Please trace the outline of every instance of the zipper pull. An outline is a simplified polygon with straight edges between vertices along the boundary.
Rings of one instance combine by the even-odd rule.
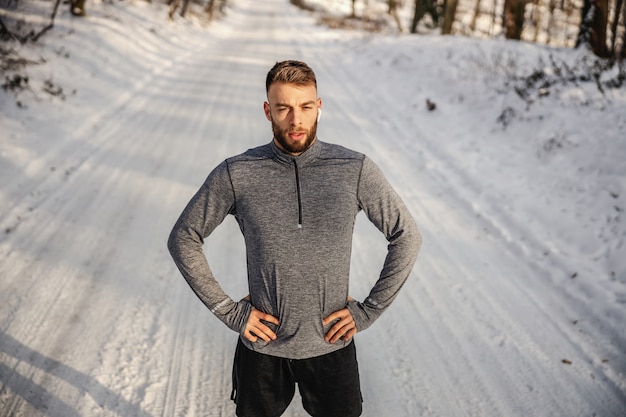
[[[298,167],[295,157],[293,160],[295,173],[296,187],[297,192],[298,216],[298,229],[302,229],[302,212],[301,189],[300,184],[299,171]]]

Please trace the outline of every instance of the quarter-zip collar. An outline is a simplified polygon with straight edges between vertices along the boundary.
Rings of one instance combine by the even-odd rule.
[[[279,162],[293,167],[294,178],[296,187],[297,207],[297,226],[300,230],[303,226],[302,190],[301,183],[301,168],[311,163],[319,156],[322,146],[321,142],[316,139],[312,145],[307,150],[301,154],[296,156],[285,153],[281,149],[277,147],[274,141],[271,142],[271,146],[276,160]]]
[[[282,151],[281,149],[276,146],[274,140],[272,140],[271,145],[272,150],[274,154],[275,159],[282,163],[293,164],[295,161],[300,168],[310,163],[316,159],[319,155],[321,151],[322,144],[317,137],[312,145],[304,152],[297,156],[291,155]]]

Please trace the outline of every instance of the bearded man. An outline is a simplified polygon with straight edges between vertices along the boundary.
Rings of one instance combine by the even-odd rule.
[[[369,327],[390,305],[409,276],[421,245],[421,236],[409,211],[375,164],[365,155],[318,139],[316,134],[323,101],[318,97],[316,76],[307,64],[297,61],[277,62],[267,75],[264,114],[272,126],[273,138],[271,142],[227,159],[215,168],[181,214],[172,231],[168,243],[169,250],[183,276],[200,299],[218,318],[239,335],[233,366],[233,399],[239,417],[277,417],[284,413],[293,398],[297,384],[306,412],[315,417],[356,417],[362,414],[362,400],[354,336]],[[203,242],[229,213],[235,217],[243,234],[246,246],[249,295],[236,302],[225,293],[212,273],[202,249]],[[353,232],[356,216],[361,210],[389,241],[385,263],[366,300],[354,300],[349,295],[350,262]]]

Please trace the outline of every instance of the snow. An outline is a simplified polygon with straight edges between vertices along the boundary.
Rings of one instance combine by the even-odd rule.
[[[269,141],[271,130],[262,113],[265,73],[277,59],[303,59],[316,70],[324,110],[318,133],[321,139],[364,152],[379,164],[412,211],[424,235],[424,245],[413,273],[395,303],[375,325],[356,336],[366,416],[626,416],[626,226],[626,88],[599,88],[595,82],[563,82],[558,69],[586,67],[593,59],[585,52],[501,40],[479,40],[453,36],[378,34],[332,30],[315,24],[315,17],[279,0],[232,0],[223,20],[206,25],[199,16],[168,21],[166,7],[139,1],[119,3],[87,2],[87,19],[76,19],[61,10],[53,29],[36,44],[15,47],[22,56],[41,63],[26,67],[30,87],[19,93],[0,90],[0,393],[0,416],[232,416],[235,408],[229,399],[231,363],[237,337],[208,312],[179,275],[164,246],[172,224],[211,169],[225,158]],[[246,295],[244,244],[234,220],[227,220],[206,243],[206,253],[225,290],[234,298]],[[355,230],[351,295],[362,300],[377,277],[385,255],[385,240],[362,216]],[[547,85],[530,86],[526,102],[515,92],[535,70],[543,71]],[[285,415],[292,417],[307,415],[296,398]],[[42,91],[46,79],[53,88],[57,96]],[[616,72],[607,72],[601,82],[617,77]],[[437,106],[430,112],[427,99]]]

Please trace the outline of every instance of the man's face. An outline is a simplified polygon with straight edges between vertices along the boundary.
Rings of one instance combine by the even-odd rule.
[[[264,102],[264,109],[267,119],[271,121],[275,142],[280,149],[292,155],[299,155],[311,146],[315,139],[316,135],[318,111],[322,104],[321,99],[317,98],[317,92],[314,85],[299,86],[294,84],[282,83],[273,83],[270,87],[268,93],[268,102]]]

